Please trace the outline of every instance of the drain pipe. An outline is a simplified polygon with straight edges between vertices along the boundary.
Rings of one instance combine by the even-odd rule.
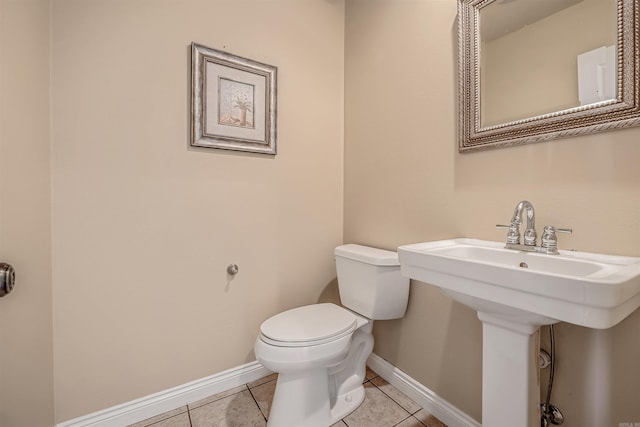
[[[550,370],[549,375],[549,379],[545,403],[541,404],[541,427],[546,427],[550,424],[559,425],[564,422],[564,416],[558,408],[550,403],[550,401],[553,385],[555,369],[555,350],[554,327],[553,325],[549,325],[550,348],[549,363]],[[541,358],[541,366],[545,360],[544,354],[548,354],[542,350],[544,355]]]

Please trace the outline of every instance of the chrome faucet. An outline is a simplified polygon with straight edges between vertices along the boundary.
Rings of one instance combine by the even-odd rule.
[[[556,232],[572,233],[572,229],[563,229],[545,225],[541,245],[537,247],[537,233],[535,229],[535,211],[533,205],[528,201],[525,200],[518,203],[515,209],[510,225],[497,225],[497,227],[508,228],[506,249],[511,249],[530,252],[539,252],[549,254],[558,254]],[[524,235],[524,244],[521,244],[520,226],[523,222],[523,212],[526,212],[527,223]]]
[[[519,226],[522,222],[522,217],[523,209],[526,213],[527,217],[527,227],[524,234],[524,244],[528,246],[536,246],[537,240],[537,234],[535,228],[535,211],[533,206],[530,202],[525,200],[518,203],[514,211],[514,214],[511,220],[511,224],[516,224]]]

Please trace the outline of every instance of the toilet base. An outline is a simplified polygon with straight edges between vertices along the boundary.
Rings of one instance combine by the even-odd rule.
[[[332,425],[349,414],[357,409],[361,405],[365,398],[365,391],[364,386],[360,386],[360,387],[350,392],[340,396],[338,396],[334,406],[331,410],[331,419],[328,425]]]
[[[335,403],[332,407],[327,391],[328,387],[328,380],[327,369],[317,369],[312,372],[298,373],[288,373],[279,374],[274,395],[269,414],[267,427],[328,427],[346,416],[358,408],[365,398],[365,391],[362,385],[350,391],[336,397]]]
[[[334,366],[317,368],[309,370],[280,372],[278,378],[267,424],[268,427],[328,427],[346,416],[358,408],[365,398],[365,392],[363,381],[365,377],[366,361],[373,348],[372,321],[360,327],[353,335],[348,353],[342,362]]]

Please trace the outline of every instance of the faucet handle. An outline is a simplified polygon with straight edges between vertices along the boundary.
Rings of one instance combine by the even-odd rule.
[[[558,232],[570,234],[572,234],[572,229],[568,228],[555,228],[555,231]]]
[[[557,249],[557,239],[556,232],[566,233],[568,234],[572,234],[572,229],[568,228],[557,228],[553,226],[545,226],[543,234],[541,241],[542,248]]]
[[[507,234],[507,243],[510,244],[519,244],[520,242],[520,237],[519,226],[520,225],[515,222],[513,222],[509,225],[497,224],[496,227],[501,228],[508,228],[509,230]]]

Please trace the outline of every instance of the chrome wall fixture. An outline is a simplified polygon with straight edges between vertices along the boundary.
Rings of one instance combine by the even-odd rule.
[[[10,265],[6,263],[0,263],[0,297],[4,296],[12,291],[15,285],[15,272],[14,268]]]
[[[235,276],[238,273],[239,269],[237,265],[235,264],[231,264],[227,266],[227,274],[231,276]]]

